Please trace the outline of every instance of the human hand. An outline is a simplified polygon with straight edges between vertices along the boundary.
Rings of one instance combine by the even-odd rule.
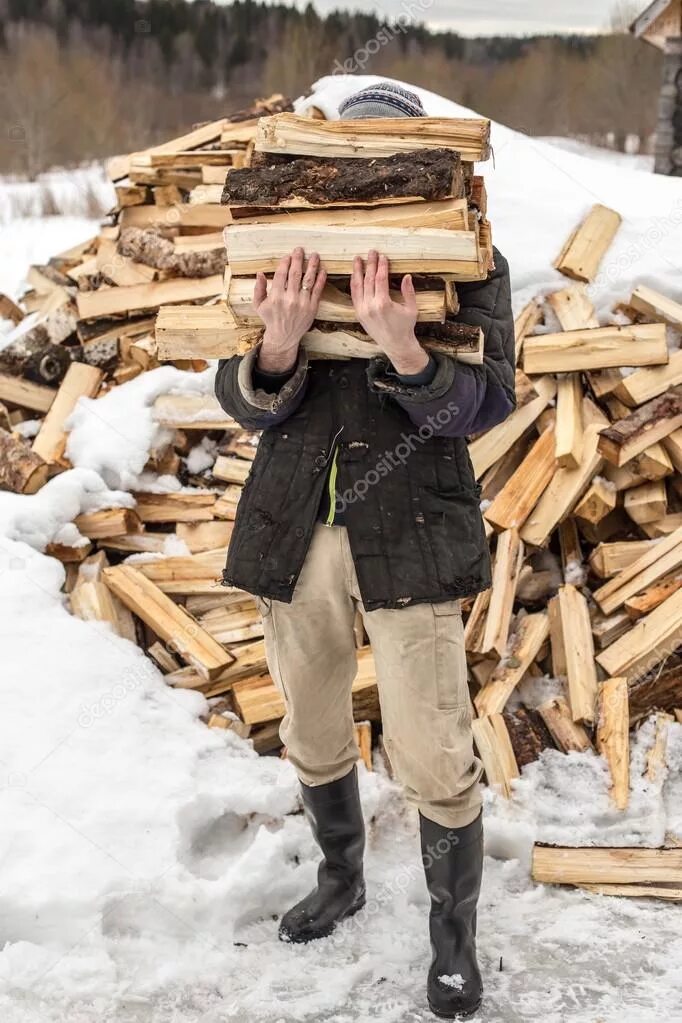
[[[373,250],[368,253],[366,268],[361,257],[355,257],[351,285],[351,295],[358,320],[366,332],[389,358],[398,374],[411,375],[420,373],[429,364],[429,356],[420,344],[415,334],[417,318],[417,304],[414,286],[410,275],[404,276],[401,284],[402,302],[393,301],[389,289],[389,263],[387,258]]]
[[[326,273],[321,267],[318,253],[311,253],[304,273],[304,249],[299,247],[289,256],[283,257],[279,264],[268,293],[268,281],[263,273],[258,273],[253,300],[254,309],[266,326],[257,364],[264,372],[283,373],[294,367],[302,337],[311,328],[316,316],[322,292],[326,282]]]

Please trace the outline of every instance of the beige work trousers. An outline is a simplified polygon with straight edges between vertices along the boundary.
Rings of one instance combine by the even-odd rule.
[[[478,782],[483,769],[474,754],[460,601],[411,605],[400,609],[364,611],[346,528],[318,524],[291,603],[256,598],[263,617],[267,660],[273,680],[284,697],[286,712],[279,733],[301,781],[310,786],[330,783],[350,772],[359,755],[354,733],[351,688],[356,672],[356,651],[353,628],[356,609],[360,610],[374,655],[382,717],[384,744],[394,771],[408,798],[426,817],[448,828],[467,826],[479,816],[481,801]]]

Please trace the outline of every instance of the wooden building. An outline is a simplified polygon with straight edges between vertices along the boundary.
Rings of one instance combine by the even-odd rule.
[[[682,0],[654,0],[630,26],[634,35],[645,40],[663,51],[665,55],[657,132],[655,169],[657,173],[682,177]]]

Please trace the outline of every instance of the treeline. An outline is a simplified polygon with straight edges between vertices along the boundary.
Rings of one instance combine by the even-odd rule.
[[[629,135],[646,144],[654,130],[660,74],[659,52],[619,31],[607,36],[466,39],[452,32],[432,33],[404,15],[391,24],[371,15],[336,12],[321,18],[311,5],[304,10],[246,0],[223,5],[201,0],[0,0],[0,56],[4,131],[0,137],[0,171],[32,176],[53,165],[67,165],[143,147],[199,121],[223,115],[246,104],[254,97],[276,91],[299,96],[317,77],[342,71],[373,73],[411,80],[531,135],[567,135],[623,147]]]

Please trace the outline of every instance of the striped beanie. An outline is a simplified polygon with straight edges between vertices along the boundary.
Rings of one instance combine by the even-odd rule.
[[[382,82],[362,89],[342,102],[339,108],[341,119],[422,117],[427,115],[418,95],[392,82]]]

